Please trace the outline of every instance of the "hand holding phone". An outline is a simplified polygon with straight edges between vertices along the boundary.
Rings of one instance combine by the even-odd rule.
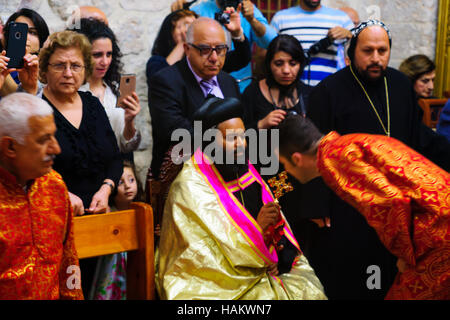
[[[132,95],[133,91],[134,93],[136,89],[136,75],[134,74],[125,74],[121,76],[119,89],[120,93],[119,99],[118,97],[117,107],[124,107],[123,102],[123,101],[127,96]]]
[[[8,35],[6,35],[6,56],[11,59],[8,64],[8,68],[14,68],[19,69],[23,68],[24,62],[24,58],[26,51],[26,46],[28,31],[28,25],[24,23],[11,22],[8,27]]]

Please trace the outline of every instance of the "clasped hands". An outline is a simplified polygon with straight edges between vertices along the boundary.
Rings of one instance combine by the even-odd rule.
[[[74,194],[69,192],[69,197],[72,207],[74,216],[79,216],[84,215],[85,211],[87,213],[98,214],[103,213],[111,211],[108,204],[109,197],[112,191],[110,186],[106,184],[102,184],[98,191],[94,195],[92,198],[91,203],[89,208],[85,209],[82,200],[78,196]]]

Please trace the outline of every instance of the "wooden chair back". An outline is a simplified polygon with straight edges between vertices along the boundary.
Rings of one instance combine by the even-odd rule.
[[[419,105],[423,110],[424,111],[423,118],[423,123],[427,126],[431,128],[436,128],[440,115],[440,114],[448,99],[419,99],[418,101]]]
[[[164,205],[168,195],[171,184],[175,179],[182,168],[184,164],[175,164],[172,160],[171,155],[173,146],[165,154],[159,173],[157,176],[152,172],[150,167],[147,175],[145,191],[146,198],[146,202],[150,204],[154,210],[154,222],[155,226],[159,224],[160,225],[162,221],[162,217],[164,209]],[[181,158],[182,154],[180,153],[179,157]]]
[[[133,202],[130,210],[118,211],[109,213],[76,217],[74,219],[74,233],[75,245],[79,259],[112,254],[122,252],[127,252],[127,299],[132,300],[150,300],[155,298],[154,255],[154,241],[153,212],[151,206],[145,203],[139,202]]]

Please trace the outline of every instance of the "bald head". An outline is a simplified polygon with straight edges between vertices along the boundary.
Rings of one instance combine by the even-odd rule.
[[[360,20],[358,12],[354,9],[350,7],[343,7],[339,9],[345,12],[350,18],[354,24],[355,27],[359,25],[360,24]]]
[[[184,45],[185,54],[192,68],[196,75],[205,80],[208,80],[218,75],[224,64],[228,45],[227,42],[227,38],[224,30],[218,22],[212,19],[202,17],[193,22],[188,29],[186,36],[186,42]],[[217,50],[211,50],[211,48],[215,48]]]
[[[218,21],[213,19],[204,17],[200,17],[195,20],[189,27],[187,31],[186,38],[187,43],[193,43],[196,37],[201,36],[206,33],[211,32],[218,35],[223,33],[224,41],[226,41],[226,35],[224,30]]]
[[[90,18],[99,20],[103,22],[107,25],[108,25],[108,21],[106,16],[105,13],[96,7],[90,6],[81,6],[80,9],[80,17],[89,19]]]

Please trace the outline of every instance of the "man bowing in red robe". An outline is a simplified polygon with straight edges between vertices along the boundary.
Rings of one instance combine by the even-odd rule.
[[[323,136],[310,120],[297,116],[290,116],[279,125],[280,141],[277,153],[287,172],[304,184],[317,176],[321,176],[327,185],[341,198],[357,209],[365,218],[367,222],[377,233],[380,239],[387,249],[399,259],[397,265],[399,272],[385,299],[450,299],[450,174],[399,141],[388,136],[364,134],[350,134],[341,136],[334,131]],[[330,226],[333,228],[333,218]]]

